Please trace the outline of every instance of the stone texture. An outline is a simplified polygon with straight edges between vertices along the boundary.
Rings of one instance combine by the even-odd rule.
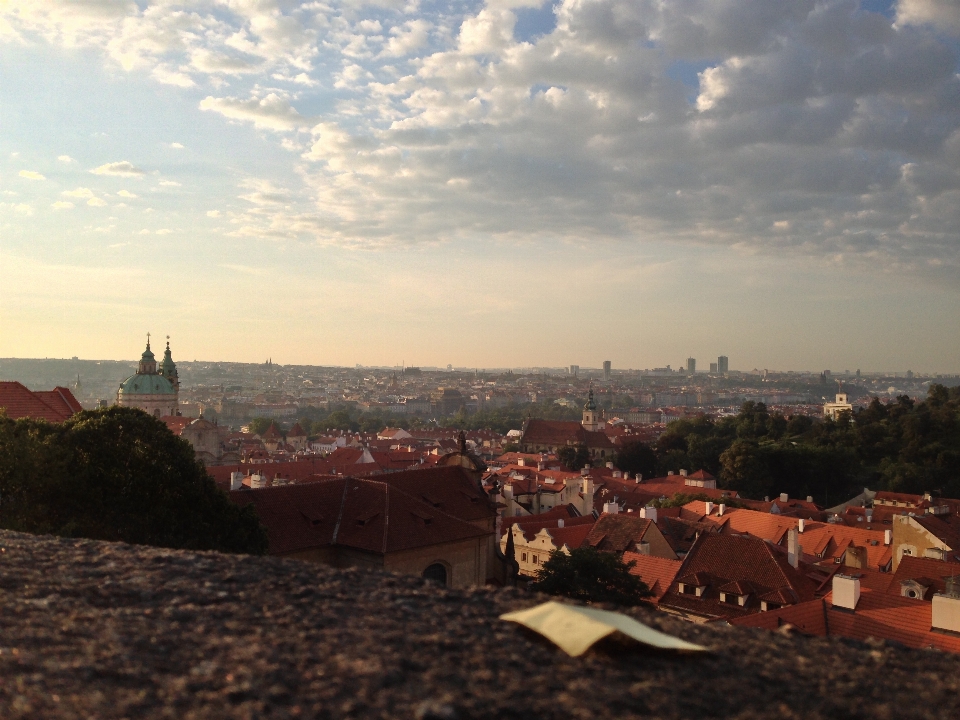
[[[686,718],[960,718],[960,657],[930,650],[911,650],[886,643],[817,639],[724,626],[697,626],[640,608],[628,612],[642,621],[715,650],[707,656],[674,656],[610,640],[580,658],[571,658],[532,633],[496,618],[500,613],[537,604],[544,598],[515,590],[446,590],[416,578],[365,570],[334,570],[291,560],[187,552],[0,532],[0,718],[618,718],[641,717]]]

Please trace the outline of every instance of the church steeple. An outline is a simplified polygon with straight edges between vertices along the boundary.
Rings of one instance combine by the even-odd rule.
[[[595,431],[599,430],[599,425],[595,400],[591,383],[589,391],[588,399],[584,407],[582,425],[586,431]]]
[[[176,389],[179,389],[179,383],[178,372],[171,353],[169,339],[167,335],[167,341],[163,359],[160,366],[160,374],[164,376]]]
[[[137,374],[144,375],[148,374],[150,375],[157,374],[157,365],[154,354],[152,353],[150,343],[150,334],[148,331],[146,348],[139,363]]]

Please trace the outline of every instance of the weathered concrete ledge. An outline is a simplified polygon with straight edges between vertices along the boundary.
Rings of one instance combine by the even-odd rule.
[[[804,638],[736,628],[695,626],[644,609],[630,612],[644,622],[715,650],[708,656],[671,656],[611,642],[575,659],[517,626],[497,620],[499,613],[536,604],[543,598],[514,590],[451,591],[427,584],[419,578],[356,570],[333,570],[295,561],[179,551],[0,532],[0,718],[605,718],[648,717],[679,718],[960,718],[960,656],[875,643]]]

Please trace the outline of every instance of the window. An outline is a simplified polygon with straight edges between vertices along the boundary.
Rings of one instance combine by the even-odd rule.
[[[537,555],[533,555],[532,558],[532,563],[534,564],[538,564],[538,557]]]
[[[521,553],[521,561],[523,562],[527,562],[527,553]]]

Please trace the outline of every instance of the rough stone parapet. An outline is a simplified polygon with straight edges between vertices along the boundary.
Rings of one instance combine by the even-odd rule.
[[[816,639],[724,626],[695,626],[642,608],[626,611],[643,622],[715,650],[710,655],[693,657],[654,653],[635,646],[606,641],[583,657],[571,658],[538,636],[498,619],[498,614],[539,603],[543,598],[513,589],[447,590],[416,577],[353,569],[335,570],[296,561],[180,551],[0,532],[0,718],[17,718],[689,718],[960,718],[960,655],[898,647],[890,643]]]

